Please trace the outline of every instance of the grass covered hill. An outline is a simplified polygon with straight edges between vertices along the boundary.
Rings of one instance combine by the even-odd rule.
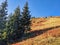
[[[25,39],[23,41],[12,44],[13,45],[60,45],[60,17],[49,17],[45,18],[32,18],[31,21],[31,30],[29,35],[27,36],[29,37],[25,37]]]

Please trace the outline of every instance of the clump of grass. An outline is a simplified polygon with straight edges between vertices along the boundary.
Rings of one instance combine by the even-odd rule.
[[[50,37],[46,39],[43,40],[45,41],[42,41],[41,45],[45,44],[46,45],[60,45],[60,37],[55,38],[57,37]]]
[[[34,40],[32,44],[33,45],[60,45],[60,37],[50,37],[40,40]]]

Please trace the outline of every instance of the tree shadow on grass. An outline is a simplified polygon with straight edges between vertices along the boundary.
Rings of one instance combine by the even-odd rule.
[[[48,28],[45,29],[37,30],[30,32],[26,34],[25,33],[23,37],[19,39],[12,43],[22,42],[20,41],[26,40],[30,38],[33,38],[46,32],[49,30],[56,28],[59,28],[60,26],[57,26]]]

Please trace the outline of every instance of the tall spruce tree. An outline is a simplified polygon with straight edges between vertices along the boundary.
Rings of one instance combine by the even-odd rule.
[[[30,30],[30,21],[31,23],[30,19],[31,17],[28,5],[28,3],[27,1],[23,9],[22,16],[22,25],[24,29],[23,32],[26,32]]]
[[[9,31],[7,31],[8,35],[8,40],[17,40],[19,37],[20,39],[22,29],[21,24],[21,17],[19,5],[14,12],[13,16],[12,16],[6,25],[7,25],[7,28],[5,28]],[[11,42],[12,41],[10,41],[10,42]]]
[[[12,37],[13,39],[13,35],[14,27],[13,29],[14,23],[14,17],[12,15],[14,14],[10,14],[11,16],[10,15],[8,22],[7,20],[5,31],[6,29],[7,35],[7,41],[9,42],[13,42],[10,40],[13,40]]]
[[[7,45],[6,40],[7,32],[5,31],[6,23],[7,13],[7,9],[8,3],[7,5],[7,0],[5,0],[0,6],[0,45],[5,45],[3,44]]]
[[[0,9],[0,29],[4,29],[5,27],[7,15],[7,9],[8,3],[7,5],[7,0],[6,0],[1,4]]]
[[[20,10],[19,6],[18,6],[15,11],[14,14],[14,20],[15,18],[14,27],[15,31],[13,31],[17,34],[16,35],[18,39],[22,30],[20,29],[22,29],[21,26],[22,26],[21,23],[21,17]]]
[[[6,26],[6,19],[7,11],[7,7],[8,3],[7,5],[7,0],[5,0],[0,6],[0,39],[3,39],[5,37],[1,35],[5,34],[4,33],[4,30]]]

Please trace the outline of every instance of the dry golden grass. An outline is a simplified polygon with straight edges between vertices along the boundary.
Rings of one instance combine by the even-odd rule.
[[[40,30],[40,29],[44,29],[44,28],[50,28],[50,27],[59,26],[60,25],[60,18],[56,18],[55,16],[54,18],[46,18],[47,19],[43,18],[44,20],[39,20],[37,19],[37,21],[39,21],[39,23],[37,22],[37,23],[32,23],[32,26],[31,27],[32,30]],[[33,22],[34,20],[32,20]],[[41,23],[40,21],[42,21]],[[36,22],[36,20],[35,21]]]

